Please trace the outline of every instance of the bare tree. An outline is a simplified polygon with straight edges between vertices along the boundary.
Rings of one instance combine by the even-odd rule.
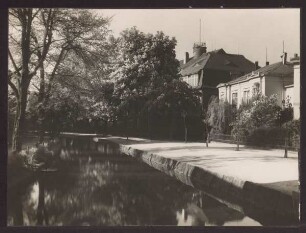
[[[24,131],[28,92],[31,84],[38,89],[39,111],[41,126],[41,131],[43,131],[43,120],[45,112],[43,106],[45,106],[50,96],[54,79],[59,76],[58,72],[62,63],[69,52],[73,51],[75,53],[88,63],[93,62],[93,56],[98,57],[100,50],[96,48],[101,46],[101,40],[105,41],[105,36],[108,31],[107,26],[109,19],[100,18],[93,15],[87,10],[44,9],[20,9],[10,9],[9,14],[9,27],[10,31],[9,36],[9,74],[8,81],[9,85],[13,91],[17,101],[17,105],[13,130],[12,147],[13,150],[21,150],[22,144],[22,138],[21,136]],[[89,56],[91,60],[87,60]]]
[[[8,52],[11,65],[14,71],[9,73],[8,82],[9,85],[13,90],[17,100],[17,105],[14,125],[12,147],[13,150],[21,150],[22,144],[21,135],[24,129],[25,115],[29,86],[32,79],[41,67],[49,50],[52,40],[52,32],[54,21],[55,11],[50,9],[49,11],[38,9],[22,9],[10,9],[9,13],[10,15],[10,24],[12,24],[11,29],[14,28],[10,33],[10,42],[12,42],[13,47],[9,46]],[[44,36],[41,51],[41,57],[35,59],[33,55],[35,51],[33,49],[31,36],[34,22],[37,18],[39,14],[45,20]],[[20,51],[17,50],[19,46]]]

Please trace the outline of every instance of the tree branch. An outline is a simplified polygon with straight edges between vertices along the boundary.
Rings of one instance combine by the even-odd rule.
[[[52,86],[52,83],[55,77],[55,74],[58,68],[61,61],[62,61],[63,57],[65,57],[68,52],[66,48],[67,47],[62,47],[62,48],[57,60],[50,77],[48,86],[46,92],[46,99],[48,99],[50,95],[50,91]]]
[[[19,20],[20,20],[20,15],[18,9],[10,9],[9,11],[9,15],[11,15]]]
[[[35,87],[39,92],[40,88],[33,83],[32,82],[33,87]]]
[[[10,51],[10,49],[8,49],[9,56],[11,61],[13,65],[15,70],[19,77],[21,77],[20,69],[18,68],[16,64]]]
[[[42,65],[45,60],[51,44],[52,42],[52,35],[53,21],[52,17],[54,17],[52,14],[52,10],[50,9],[49,8],[48,17],[46,21],[43,11],[41,13],[45,27],[45,31],[43,40],[43,44],[40,59],[39,57],[38,62],[33,71],[32,73],[31,71],[30,77],[34,76]]]
[[[37,14],[42,10],[40,9],[39,9],[33,14],[33,18],[35,18]]]
[[[59,66],[60,62],[61,62],[65,52],[66,52],[66,48],[64,47],[62,48],[57,60],[55,65],[51,74],[50,81],[52,82],[54,78],[56,72]]]
[[[9,78],[8,81],[9,86],[10,86],[15,94],[16,98],[19,99],[19,92],[17,88],[13,82],[12,83],[11,78]]]

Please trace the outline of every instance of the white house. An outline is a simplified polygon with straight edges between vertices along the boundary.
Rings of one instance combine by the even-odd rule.
[[[265,66],[252,72],[225,83],[221,83],[217,86],[219,94],[219,99],[224,101],[228,101],[229,103],[238,107],[244,102],[248,102],[255,93],[261,93],[266,96],[269,96],[273,94],[277,94],[278,104],[281,106],[288,95],[292,97],[294,91],[293,80],[294,73],[293,64],[286,61],[286,53],[282,56],[284,61]],[[290,99],[294,101],[294,97]]]
[[[300,117],[300,59],[296,53],[295,56],[289,61],[293,64],[294,72],[294,85],[292,89],[292,101],[294,113],[294,119],[299,119]]]

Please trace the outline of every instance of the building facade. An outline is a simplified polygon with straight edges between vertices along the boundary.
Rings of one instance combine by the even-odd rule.
[[[250,61],[241,55],[231,54],[226,53],[223,49],[216,50],[207,52],[206,43],[195,43],[193,49],[193,57],[189,58],[189,54],[187,52],[186,54],[184,63],[181,63],[180,75],[184,81],[194,88],[201,90],[202,94],[201,99],[203,109],[206,109],[209,100],[212,95],[218,95],[218,90],[217,86],[219,83],[226,82],[230,81],[237,77],[250,72],[258,68],[258,63],[254,63]]]
[[[289,61],[293,64],[294,74],[294,84],[292,92],[292,101],[294,113],[294,119],[300,119],[300,78],[301,80],[300,73],[300,59],[298,55],[296,53],[295,56]]]
[[[279,106],[283,106],[288,99],[290,103],[299,102],[295,96],[296,83],[294,83],[294,73],[298,73],[298,71],[294,72],[294,67],[292,63],[286,61],[286,55],[284,55],[283,61],[266,66],[256,70],[238,78],[226,83],[221,83],[218,85],[219,99],[227,102],[238,107],[243,103],[248,103],[253,95],[260,93],[265,96],[277,95],[277,102]]]

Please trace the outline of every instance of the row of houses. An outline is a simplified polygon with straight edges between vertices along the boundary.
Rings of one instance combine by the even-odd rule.
[[[281,56],[282,60],[273,64],[266,63],[264,67],[259,67],[257,62],[252,62],[242,55],[232,54],[228,54],[222,49],[207,52],[207,48],[205,43],[195,43],[193,47],[193,57],[189,57],[189,55],[186,51],[185,60],[181,62],[180,74],[182,79],[194,88],[201,90],[201,102],[204,110],[208,105],[209,100],[212,95],[218,96],[220,101],[226,101],[238,108],[243,102],[249,102],[254,94],[260,93],[266,96],[277,94],[277,101],[280,106],[284,106],[287,101],[293,106],[294,114],[294,119],[300,119],[300,60],[297,54],[288,62],[286,52]]]

